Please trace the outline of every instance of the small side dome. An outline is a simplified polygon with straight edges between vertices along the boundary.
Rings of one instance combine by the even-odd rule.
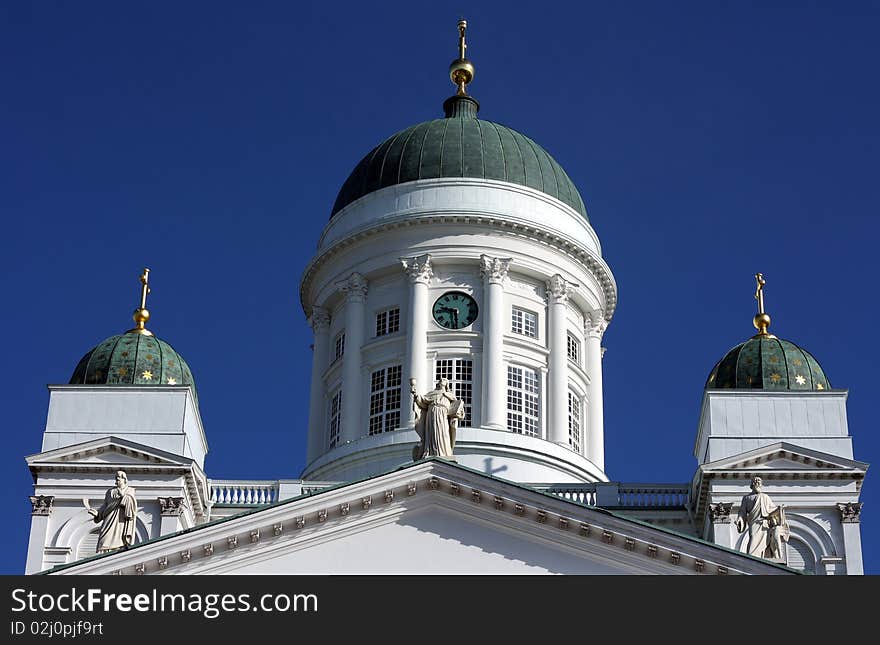
[[[705,385],[705,389],[753,389],[776,390],[824,390],[832,388],[822,368],[810,353],[789,341],[768,335],[758,335],[740,344],[728,351],[712,370]]]
[[[191,385],[197,402],[196,388],[190,368],[184,359],[169,344],[154,336],[130,332],[112,336],[103,341],[83,356],[70,379],[70,384],[100,385]]]
[[[137,326],[125,333],[108,337],[83,356],[70,379],[69,384],[86,385],[184,385],[191,386],[196,404],[198,400],[194,379],[187,362],[168,344],[157,337],[145,327],[151,316],[146,306],[147,297],[151,291],[149,284],[150,269],[145,268],[140,278],[141,288],[140,306],[134,311],[133,318]]]

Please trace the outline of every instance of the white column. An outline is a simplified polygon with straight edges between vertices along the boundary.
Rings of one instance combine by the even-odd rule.
[[[546,284],[546,293],[548,308],[549,376],[549,383],[547,400],[548,410],[548,425],[547,440],[568,446],[568,376],[566,303],[571,290],[576,285],[567,281],[557,273]]]
[[[730,549],[735,549],[736,545],[736,534],[733,530],[734,525],[732,524],[730,516],[733,503],[713,503],[709,505],[709,517],[707,518],[711,523],[712,534],[707,536],[706,539]]]
[[[314,334],[309,411],[309,420],[307,444],[307,455],[306,464],[310,463],[320,455],[327,443],[326,438],[327,428],[326,393],[322,375],[328,364],[328,343],[330,318],[327,310],[321,307],[314,306],[309,321]]]
[[[860,517],[862,506],[861,502],[844,504],[837,504],[841,515],[841,526],[843,534],[846,575],[863,575],[864,571],[860,535]],[[831,569],[827,565],[826,570]]]
[[[496,429],[506,429],[506,381],[507,377],[503,361],[503,340],[505,316],[504,301],[504,281],[508,274],[511,258],[493,258],[486,255],[481,255],[481,271],[484,281],[484,305],[482,330],[483,364],[482,378],[483,402],[483,426]]]
[[[39,495],[30,497],[32,505],[32,519],[26,564],[25,574],[31,574],[36,573],[44,569],[45,548],[48,538],[50,517],[53,509],[54,501],[54,496]]]
[[[364,339],[364,307],[368,286],[366,279],[355,271],[348,279],[337,283],[336,287],[346,295],[345,318],[345,348],[343,358],[343,388],[340,444],[352,441],[367,433],[366,415],[362,413],[361,398],[366,385],[361,373],[361,352]]]
[[[588,436],[588,451],[586,455],[600,470],[604,471],[604,424],[603,407],[602,362],[603,350],[601,346],[601,340],[608,323],[602,316],[600,312],[596,312],[587,322],[585,326],[585,333],[587,345],[587,369],[590,381],[587,430]]]
[[[184,511],[184,497],[159,497],[157,500],[160,511],[160,535],[162,536],[174,533],[185,528],[181,517]]]
[[[404,375],[404,379],[415,379],[418,392],[423,393],[433,389],[431,379],[427,369],[427,333],[430,304],[428,300],[428,288],[433,275],[430,255],[426,254],[418,257],[400,259],[401,263],[410,280],[410,298],[407,324],[408,340],[407,357]],[[408,424],[411,428],[415,422],[415,414],[410,404],[408,415]],[[404,391],[408,391],[408,382],[407,380]]]

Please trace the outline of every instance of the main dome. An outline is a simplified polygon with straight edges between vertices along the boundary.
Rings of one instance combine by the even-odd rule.
[[[379,189],[422,179],[463,177],[504,181],[536,189],[565,203],[587,219],[586,209],[580,194],[567,174],[546,150],[525,135],[505,126],[477,118],[478,102],[469,96],[453,96],[444,103],[445,118],[434,119],[407,128],[391,136],[367,154],[354,169],[340,190],[331,213],[331,217],[356,200]]]

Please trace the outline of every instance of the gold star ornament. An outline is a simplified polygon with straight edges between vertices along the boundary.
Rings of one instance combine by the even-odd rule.
[[[167,380],[167,384],[170,385],[176,385],[177,383],[176,379],[172,378],[168,378]]]
[[[806,381],[805,377],[799,374],[795,375],[795,380],[798,385],[805,385]]]
[[[142,372],[142,378],[146,380],[152,380],[153,376],[152,372],[148,370],[146,370]]]

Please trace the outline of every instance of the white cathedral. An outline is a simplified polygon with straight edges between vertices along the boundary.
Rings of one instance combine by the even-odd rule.
[[[149,271],[144,271],[135,328],[102,341],[82,358],[67,385],[52,385],[41,451],[26,458],[34,483],[26,574],[217,574],[221,573],[438,574],[862,574],[859,495],[868,464],[854,460],[846,413],[847,390],[833,388],[810,353],[770,333],[759,273],[757,332],[718,360],[707,379],[693,452],[698,466],[689,483],[629,484],[610,480],[604,466],[602,338],[616,307],[616,284],[577,189],[560,165],[537,143],[511,128],[478,118],[479,103],[466,92],[475,70],[465,55],[465,21],[459,22],[459,55],[449,70],[458,92],[443,103],[444,117],[402,129],[369,152],[344,182],[300,285],[301,304],[314,332],[306,464],[299,480],[212,480],[205,471],[207,446],[193,374],[179,353],[148,330]],[[461,412],[452,425],[453,454],[421,457],[412,392],[429,393],[444,378]],[[115,530],[126,544],[107,547],[108,514],[96,508],[116,495],[119,470],[137,501],[117,509]],[[749,520],[747,499],[758,476],[774,517]],[[776,549],[757,552],[749,544],[762,529],[772,533]]]

